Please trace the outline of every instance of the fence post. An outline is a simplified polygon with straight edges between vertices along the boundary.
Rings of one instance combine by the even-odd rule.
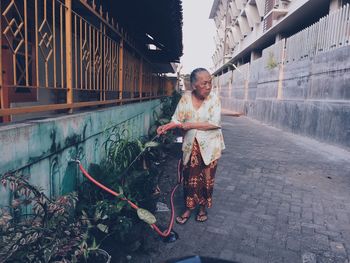
[[[141,56],[140,63],[139,79],[139,96],[140,100],[142,98],[143,80],[143,60]]]
[[[248,63],[246,73],[245,71],[244,81],[245,97],[245,101],[249,100],[248,99],[249,84],[250,68],[250,63]]]
[[[72,104],[73,102],[73,89],[72,69],[73,71],[72,62],[73,64],[72,55],[72,0],[65,0],[65,16],[66,20],[65,23],[66,49],[66,68],[67,92],[67,96],[66,100],[67,104]],[[73,108],[69,108],[69,113],[73,113]]]
[[[280,100],[283,98],[283,87],[284,71],[284,67],[285,55],[286,51],[285,50],[286,44],[286,40],[285,38],[281,40],[282,42],[281,54],[281,58],[279,68],[279,73],[278,86],[277,95],[277,99]]]
[[[121,39],[119,47],[119,80],[119,99],[122,100],[123,98],[123,66],[124,68],[123,63],[124,47],[124,43],[123,39]]]
[[[4,96],[3,79],[2,62],[2,15],[1,2],[0,4],[0,109],[4,109]],[[0,124],[2,122],[2,118],[4,118],[3,116],[0,120]]]

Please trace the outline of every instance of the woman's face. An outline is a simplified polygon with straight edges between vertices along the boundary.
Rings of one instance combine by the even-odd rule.
[[[207,98],[211,91],[212,87],[212,80],[211,76],[208,72],[204,71],[197,73],[196,77],[197,81],[194,84],[194,88],[198,96],[204,98],[204,99]]]

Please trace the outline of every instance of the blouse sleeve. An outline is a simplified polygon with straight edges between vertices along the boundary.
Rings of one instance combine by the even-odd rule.
[[[209,117],[208,122],[213,125],[220,127],[221,127],[221,104],[220,100],[218,96],[215,96],[213,99],[213,104],[210,106],[209,111]]]
[[[184,117],[183,110],[185,102],[185,99],[183,95],[177,105],[176,109],[172,117],[171,122],[173,122],[177,124],[183,123],[184,121]]]

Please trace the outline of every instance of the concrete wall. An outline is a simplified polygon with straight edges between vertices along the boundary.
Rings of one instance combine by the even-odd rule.
[[[233,82],[231,89],[238,91],[229,96],[225,93],[222,97],[223,107],[232,110],[245,112],[247,116],[286,130],[350,149],[350,47],[348,46],[316,55],[312,60],[307,58],[303,60],[284,63],[282,70],[280,65],[273,67],[267,67],[264,57],[254,61],[250,65],[250,72],[248,80],[248,97],[243,100],[239,92],[242,88],[241,81]],[[278,82],[282,81],[280,99],[278,99]],[[221,80],[226,78],[220,75]],[[228,75],[233,73],[228,71]]]
[[[55,196],[74,190],[82,179],[79,175],[76,164],[67,162],[73,157],[77,156],[82,160],[82,164],[86,167],[92,163],[99,163],[103,157],[104,153],[102,145],[106,138],[105,130],[116,125],[122,129],[126,128],[130,130],[134,138],[142,136],[147,134],[149,128],[153,121],[153,115],[154,111],[160,112],[160,100],[154,100],[146,102],[131,104],[95,111],[42,120],[29,121],[24,123],[11,125],[0,127],[0,148],[2,152],[2,156],[0,159],[0,174],[17,170],[21,173],[26,175],[30,175],[30,181],[34,184],[43,188],[48,196]],[[0,205],[8,204],[11,198],[10,194],[0,187]]]

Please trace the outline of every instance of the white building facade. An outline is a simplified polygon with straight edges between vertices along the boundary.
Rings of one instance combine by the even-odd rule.
[[[237,62],[241,64],[255,59],[261,56],[262,50],[284,37],[287,37],[297,32],[295,30],[300,30],[308,26],[322,17],[350,2],[349,0],[214,0],[210,15],[210,18],[214,20],[217,29],[214,38],[216,49],[212,57],[215,70],[220,70],[228,62],[236,64]]]
[[[216,49],[213,56],[214,69],[213,76],[213,87],[220,96],[223,108],[242,113],[249,117],[282,129],[346,147],[350,149],[350,5],[349,0],[214,0],[210,16],[215,22],[217,29],[215,37]]]

